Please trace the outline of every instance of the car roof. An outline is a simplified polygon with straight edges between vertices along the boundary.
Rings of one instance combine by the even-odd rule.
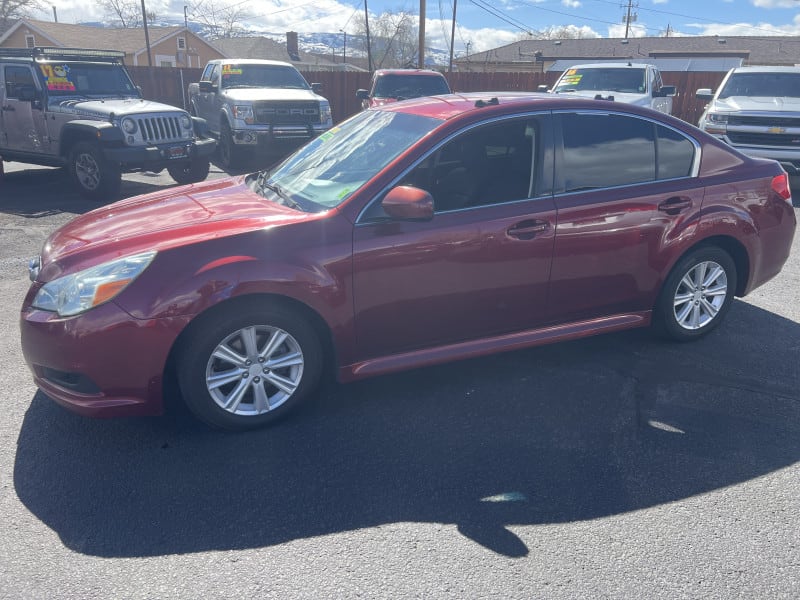
[[[611,110],[641,115],[675,123],[677,119],[640,107],[625,103],[567,95],[532,92],[469,92],[416,98],[371,109],[414,114],[444,120],[460,117],[474,111],[484,115],[495,114],[499,116],[521,112],[566,109]]]
[[[385,75],[389,74],[394,75],[415,75],[432,76],[443,77],[443,74],[437,71],[426,69],[380,69],[376,71],[376,75]]]
[[[613,68],[628,68],[645,69],[651,65],[644,63],[618,62],[598,62],[596,63],[577,64],[571,66],[566,70],[573,69]]]
[[[745,72],[768,73],[778,72],[795,73],[800,73],[800,67],[784,66],[743,66],[733,68],[731,72]]]

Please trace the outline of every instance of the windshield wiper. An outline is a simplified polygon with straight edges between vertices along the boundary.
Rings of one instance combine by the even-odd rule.
[[[263,190],[267,189],[276,194],[281,200],[279,204],[301,211],[305,212],[298,202],[291,198],[278,184],[268,181],[269,171],[263,171],[258,177],[257,183],[259,188],[258,191],[263,197]]]

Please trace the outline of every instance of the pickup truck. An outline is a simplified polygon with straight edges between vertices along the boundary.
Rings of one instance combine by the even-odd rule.
[[[800,67],[752,66],[733,68],[728,72],[715,93],[709,88],[698,89],[695,96],[709,102],[699,120],[698,126],[746,155],[777,160],[792,178],[794,184],[800,177]]]
[[[666,114],[672,114],[672,98],[676,93],[676,87],[663,85],[660,71],[652,64],[625,62],[606,62],[575,65],[563,72],[551,91],[555,93],[573,94],[577,96],[610,100],[647,107]],[[539,91],[547,91],[546,85],[541,87]]]
[[[166,170],[181,185],[205,180],[209,170],[209,159],[215,148],[215,140],[205,135],[205,123],[180,108],[142,99],[140,91],[131,80],[122,61],[124,53],[115,51],[53,47],[0,48],[0,156],[3,160],[67,168],[72,180],[84,197],[96,201],[111,199],[119,191],[122,172]]]
[[[329,102],[317,93],[322,89],[319,84],[309,84],[294,66],[286,62],[251,59],[223,59],[210,61],[203,70],[200,81],[189,85],[190,113],[206,120],[212,135],[218,139],[220,160],[225,169],[233,168],[247,155],[265,155],[275,158],[289,152],[332,127],[332,115]]]

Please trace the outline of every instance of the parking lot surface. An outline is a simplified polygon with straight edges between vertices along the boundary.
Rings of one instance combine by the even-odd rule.
[[[645,331],[633,331],[472,360],[344,385],[330,384],[300,411],[271,429],[236,435],[210,431],[178,408],[164,418],[89,420],[66,412],[35,390],[19,349],[18,310],[29,283],[25,266],[54,228],[93,207],[74,193],[62,170],[10,164],[0,185],[0,358],[3,374],[0,428],[0,598],[168,598],[179,597],[384,598],[555,598],[799,597],[800,586],[800,238],[781,276],[734,305],[724,325],[701,341],[688,344],[663,343]],[[127,197],[172,185],[168,175],[126,174],[121,192]],[[210,177],[226,176],[214,166]]]

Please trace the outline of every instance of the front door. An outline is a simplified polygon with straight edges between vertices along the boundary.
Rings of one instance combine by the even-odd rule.
[[[38,153],[44,152],[46,143],[44,113],[41,106],[29,99],[23,99],[24,90],[38,90],[31,68],[26,65],[2,65],[3,79],[3,93],[0,105],[0,115],[2,115],[2,128],[3,136],[0,140],[0,145],[12,151]]]
[[[431,191],[436,209],[433,219],[427,222],[396,222],[368,209],[356,227],[354,237],[354,304],[359,360],[534,328],[546,320],[547,293],[555,226],[555,213],[549,182],[551,155],[543,149],[548,145],[549,119],[538,116],[492,123],[457,136],[431,154],[398,182]]]

